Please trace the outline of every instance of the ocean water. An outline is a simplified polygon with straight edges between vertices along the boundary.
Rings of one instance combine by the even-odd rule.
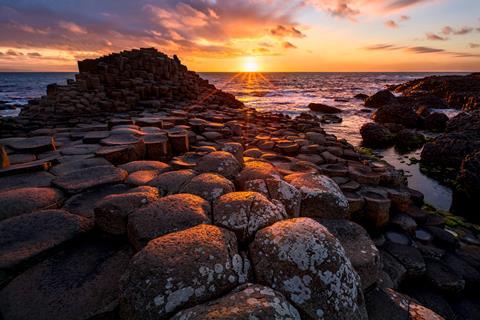
[[[268,111],[279,112],[291,115],[297,115],[303,112],[310,112],[307,106],[312,102],[328,104],[342,109],[342,123],[323,125],[326,131],[346,140],[355,146],[361,146],[361,137],[358,130],[364,123],[369,122],[372,111],[367,109],[363,106],[363,101],[353,98],[357,93],[373,94],[391,84],[397,84],[431,75],[442,75],[446,73],[199,73],[203,78],[207,79],[219,89],[230,92],[247,105],[261,111]],[[74,73],[0,73],[0,101],[7,104],[26,104],[28,100],[45,94],[46,86],[51,83],[63,84],[68,79],[74,78]],[[424,193],[427,202],[442,210],[448,210],[451,204],[451,190],[434,180],[427,177],[420,172],[417,164],[410,165],[405,159],[412,157],[419,157],[419,151],[401,155],[392,149],[378,151],[387,161],[406,172],[411,187]],[[16,116],[19,110],[8,110],[0,110],[0,116]],[[456,115],[456,110],[441,110],[451,116]]]

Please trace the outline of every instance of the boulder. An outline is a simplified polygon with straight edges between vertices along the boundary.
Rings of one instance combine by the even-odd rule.
[[[417,127],[418,123],[418,117],[414,109],[409,105],[395,103],[385,105],[376,110],[372,117],[373,120],[378,123],[394,123],[403,125],[408,128],[413,128]]]
[[[382,107],[387,104],[391,103],[395,101],[395,96],[388,90],[382,90],[369,97],[362,96],[363,99],[364,97],[365,102],[365,106],[371,108],[378,108]]]
[[[448,116],[443,113],[437,112],[433,112],[428,115],[423,121],[423,128],[426,130],[434,132],[444,132],[446,128],[448,120],[449,120]]]
[[[257,231],[276,222],[286,218],[287,215],[282,204],[275,200],[269,201],[266,197],[259,193],[255,192],[231,192],[218,198],[214,205],[213,216],[214,224],[226,228],[235,232],[239,241],[244,242],[251,240]]]
[[[46,188],[26,188],[7,190],[9,191],[0,192],[0,221],[6,219],[24,214],[30,213],[41,210],[58,208],[61,204],[64,198],[62,192],[53,188]]]
[[[52,181],[52,184],[64,190],[69,193],[78,193],[84,190],[102,185],[119,183],[125,180],[128,175],[126,171],[110,165],[108,166],[100,166],[77,170],[64,175],[57,178]]]
[[[223,151],[216,151],[208,154],[201,158],[198,162],[195,170],[202,173],[206,173],[207,172],[220,174],[228,179],[232,179],[239,173],[241,169],[241,165],[235,157],[231,153]]]
[[[234,155],[234,156],[240,164],[243,164],[243,156],[244,150],[243,145],[237,142],[226,142],[221,148],[221,150],[224,151],[228,152]]]
[[[466,217],[471,221],[476,222],[480,222],[480,216],[476,207],[476,203],[480,196],[480,150],[467,156],[462,163],[459,175],[457,179],[457,185],[454,191],[452,210],[453,212]]]
[[[336,237],[340,242],[353,267],[360,277],[363,291],[375,284],[379,280],[381,269],[380,255],[378,250],[366,231],[358,224],[345,220],[320,219],[319,222],[328,229],[330,233]]]
[[[369,320],[382,320],[386,319],[397,320],[404,320],[408,319],[415,320],[444,320],[444,318],[440,316],[433,311],[421,305],[411,298],[405,295],[399,293],[391,289],[387,289],[375,288],[366,295],[366,304],[368,312]]]
[[[162,194],[166,195],[178,193],[185,184],[193,178],[197,174],[192,170],[177,170],[179,171],[174,171],[162,173],[152,180],[148,182],[149,186],[157,187]]]
[[[181,188],[180,193],[187,193],[196,195],[208,201],[214,201],[219,197],[225,194],[235,191],[235,186],[231,181],[220,175],[212,173],[204,173],[194,177]]]
[[[234,233],[221,228],[205,224],[159,237],[149,242],[139,253],[134,256],[126,273],[122,278],[121,284],[120,311],[122,319],[167,319],[181,309],[185,309],[219,297],[242,283],[247,282],[245,273],[248,263],[238,254],[236,239]]]
[[[127,179],[125,181],[126,184],[134,186],[144,186],[146,185],[155,178],[159,175],[159,172],[154,170],[142,170],[140,171],[136,171],[128,175]]]
[[[170,166],[168,164],[158,161],[141,160],[137,161],[134,161],[123,164],[118,167],[128,172],[128,174],[131,174],[137,171],[141,171],[150,170],[156,171],[160,173],[162,173],[170,170]]]
[[[336,183],[331,179],[325,176],[314,173],[299,173],[286,176],[285,180],[298,189],[302,195],[301,208],[301,215],[304,216],[322,218],[343,219],[349,217],[349,212],[348,201]]]
[[[210,223],[211,219],[210,217],[211,211],[210,204],[203,199],[197,196],[189,194],[177,194],[164,197],[135,212],[128,215],[128,236],[130,241],[135,248],[139,250],[150,240],[166,234],[190,228],[199,224]]]
[[[361,127],[360,132],[363,140],[363,144],[368,147],[377,148],[384,148],[389,146],[393,144],[394,140],[394,135],[385,127],[381,125],[374,123],[366,123]]]
[[[122,194],[116,194],[108,195],[98,202],[96,203],[94,211],[95,213],[95,225],[101,230],[110,234],[117,235],[121,235],[126,234],[128,215],[137,210],[159,199],[157,189],[151,188],[153,190],[142,192],[133,192]]]
[[[38,256],[92,229],[93,225],[88,219],[75,215],[69,213],[63,210],[47,210],[28,214],[25,214],[0,221],[0,269],[11,269],[22,263]]]
[[[272,287],[285,295],[299,311],[304,319],[367,319],[359,277],[354,270],[340,243],[324,226],[309,218],[296,218],[278,222],[257,232],[255,239],[249,247],[249,251],[257,281],[261,284]]]
[[[329,114],[333,114],[340,113],[343,111],[341,109],[327,105],[319,103],[310,103],[308,106],[308,107],[311,111]]]
[[[272,164],[262,161],[250,161],[245,163],[243,170],[239,174],[236,181],[242,190],[244,190],[246,182],[251,180],[264,179],[280,179],[280,174],[277,170]]]
[[[37,264],[18,276],[0,291],[0,307],[4,319],[33,319],[44,320],[85,319],[100,318],[104,315],[112,312],[118,305],[119,288],[118,283],[120,277],[126,268],[133,253],[128,249],[105,239],[92,239],[80,243],[61,251]]]
[[[426,140],[424,135],[420,133],[413,130],[408,129],[404,129],[397,133],[395,140],[396,145],[400,150],[404,150],[406,151],[411,150],[415,150],[421,148],[424,144]]]
[[[407,275],[414,277],[423,275],[426,270],[426,265],[424,260],[420,252],[415,248],[411,246],[387,242],[383,247],[388,253],[394,257],[404,266],[407,271]]]
[[[239,287],[225,296],[216,300],[181,311],[171,318],[173,320],[221,320],[264,319],[289,320],[301,320],[300,316],[298,312],[281,293],[275,291],[268,287],[250,283]]]

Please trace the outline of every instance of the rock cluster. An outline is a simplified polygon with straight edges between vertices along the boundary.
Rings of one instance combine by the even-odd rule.
[[[33,129],[24,137],[1,137],[3,167],[0,172],[0,315],[4,319],[242,319],[248,316],[269,319],[381,319],[383,315],[399,310],[413,319],[450,317],[449,311],[473,316],[478,298],[469,291],[479,283],[478,273],[480,248],[473,238],[457,237],[445,230],[444,221],[438,216],[422,210],[423,196],[407,186],[403,175],[387,164],[365,158],[345,141],[325,133],[316,117],[303,114],[295,119],[281,115],[257,112],[233,102],[201,101],[190,107],[163,105],[154,111],[148,108],[139,114],[115,113],[103,122],[96,118],[73,125],[69,121],[41,130]],[[80,67],[89,74],[111,59],[139,53],[135,51],[88,62]],[[144,65],[144,59],[127,59],[129,66]],[[404,290],[418,287],[426,288],[425,295]],[[100,78],[100,86],[108,86],[108,78]],[[403,293],[415,294],[416,302]]]

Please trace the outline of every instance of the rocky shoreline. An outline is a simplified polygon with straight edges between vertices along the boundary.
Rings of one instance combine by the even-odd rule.
[[[181,64],[177,57],[171,59],[153,49],[140,49],[80,62],[78,78],[64,86],[49,86],[46,96],[29,104],[18,117],[0,122],[0,315],[4,319],[244,319],[252,317],[264,319],[473,319],[480,314],[475,288],[480,282],[480,244],[476,227],[458,218],[444,217],[424,206],[422,194],[407,187],[403,173],[358,151],[348,143],[324,132],[319,118],[305,113],[296,118],[270,113],[262,113],[246,107],[231,95],[221,92]]]

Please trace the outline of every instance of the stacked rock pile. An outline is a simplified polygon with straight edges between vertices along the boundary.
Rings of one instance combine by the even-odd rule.
[[[365,158],[346,142],[324,132],[317,117],[305,114],[295,118],[208,102],[179,109],[166,106],[155,112],[146,111],[134,116],[118,113],[105,122],[90,122],[31,131],[27,137],[0,138],[3,168],[0,172],[0,311],[3,319],[245,319],[451,319],[453,314],[468,316],[477,314],[478,301],[471,291],[479,281],[480,246],[471,235],[454,236],[446,230],[444,219],[421,209],[422,195],[406,186],[403,174],[387,164]]]

